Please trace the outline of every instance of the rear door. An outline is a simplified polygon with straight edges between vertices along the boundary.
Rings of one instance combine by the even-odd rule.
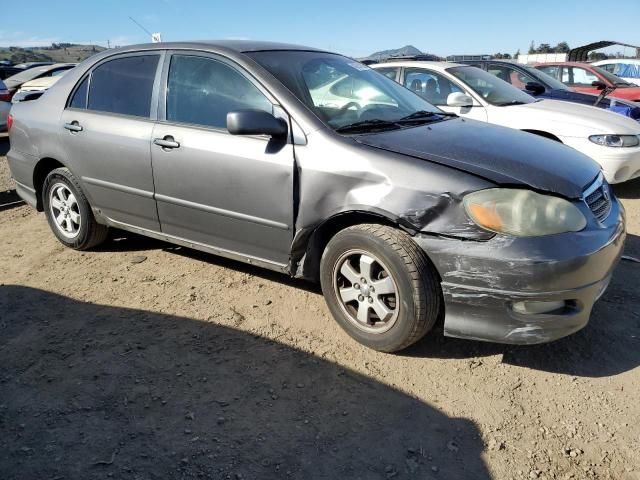
[[[173,52],[165,62],[162,85],[164,89],[159,107],[160,119],[153,132],[152,156],[157,204],[162,231],[177,237],[255,259],[282,265],[288,263],[293,233],[293,189],[294,159],[293,146],[290,140],[276,141],[266,136],[233,136],[226,129],[227,112],[255,108],[289,119],[268,92],[246,71],[224,57],[198,52]]]
[[[78,83],[60,120],[60,136],[67,154],[67,160],[74,174],[80,178],[93,207],[99,209],[101,214],[117,222],[158,231],[159,225],[155,201],[150,150],[150,142],[158,103],[152,101],[155,83],[160,69],[162,53],[147,52],[124,55],[108,59],[97,65]]]

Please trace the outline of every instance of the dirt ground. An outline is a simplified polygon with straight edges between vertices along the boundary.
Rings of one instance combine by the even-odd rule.
[[[62,247],[50,232],[44,216],[23,205],[0,207],[0,478],[21,480],[213,478],[218,479],[316,478],[329,479],[640,479],[640,264],[624,260],[617,268],[610,288],[596,306],[589,326],[575,335],[545,346],[517,347],[443,338],[441,327],[414,347],[397,355],[379,354],[355,344],[332,320],[317,287],[253,267],[122,232],[113,232],[109,241],[96,251],[80,253]],[[640,181],[615,188],[627,210],[629,222],[628,255],[640,255]],[[0,204],[15,199],[5,159],[0,157]],[[0,137],[0,156],[8,151],[8,139]]]

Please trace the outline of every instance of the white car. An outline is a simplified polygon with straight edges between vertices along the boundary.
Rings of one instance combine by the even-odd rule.
[[[597,66],[629,82],[640,86],[640,59],[608,59],[599,61],[593,63],[594,66]]]
[[[561,142],[589,156],[601,165],[606,178],[611,183],[620,183],[640,176],[640,124],[632,119],[599,108],[575,103],[536,99],[491,74],[472,66],[443,62],[409,61],[395,61],[371,66],[375,69],[397,81],[443,110],[460,116],[530,132]]]
[[[58,81],[66,71],[62,71],[62,73],[54,76],[37,78],[22,84],[18,91],[12,96],[12,103],[17,103],[22,101],[30,94],[37,92],[43,93]]]

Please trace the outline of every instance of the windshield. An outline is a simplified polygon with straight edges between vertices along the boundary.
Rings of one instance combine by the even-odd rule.
[[[344,129],[355,124],[375,125],[380,129],[384,128],[386,123],[389,128],[401,128],[392,123],[412,115],[417,123],[419,117],[425,121],[435,121],[444,119],[446,114],[423,99],[385,76],[358,62],[340,55],[321,52],[297,51],[264,51],[246,53],[271,73],[326,124],[335,130]]]
[[[485,71],[475,67],[466,66],[448,68],[447,71],[463,82],[468,87],[483,98],[484,100],[493,105],[500,106],[516,105],[532,103],[536,101],[534,98],[508,83]]]
[[[538,69],[532,67],[521,65],[520,67],[524,69],[534,77],[538,79],[546,84],[550,87],[554,89],[563,90],[571,90],[566,85],[544,72]]]
[[[628,82],[617,76],[601,68],[594,66],[590,67],[600,75],[605,78],[611,83],[619,87],[635,87],[636,85]]]

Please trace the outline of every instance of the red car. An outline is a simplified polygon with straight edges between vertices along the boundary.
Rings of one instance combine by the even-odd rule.
[[[555,63],[547,63],[535,65],[536,68],[559,80],[576,91],[598,95],[605,88],[614,90],[607,96],[636,102],[640,102],[640,86],[628,82],[600,68],[587,63],[571,62],[559,62]]]

